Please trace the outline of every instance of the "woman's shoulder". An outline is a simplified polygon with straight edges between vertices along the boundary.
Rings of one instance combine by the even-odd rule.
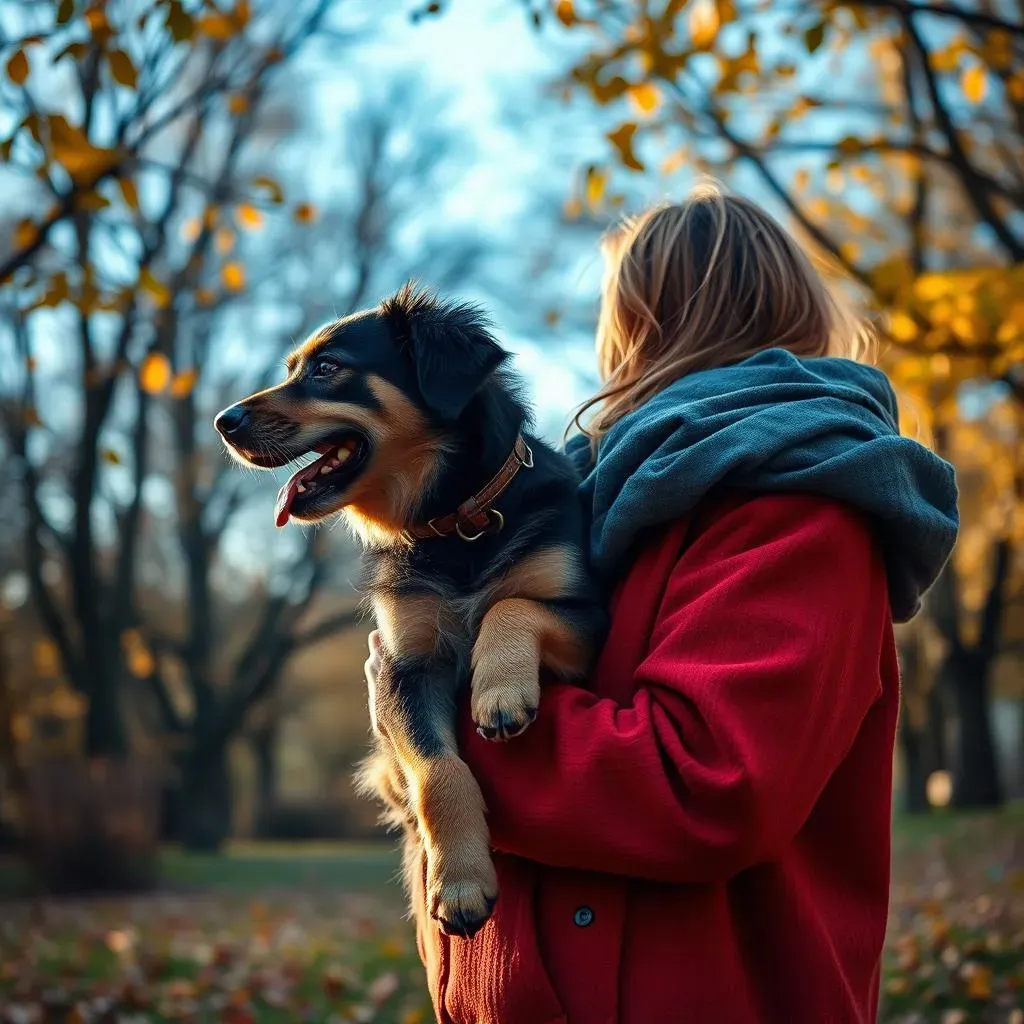
[[[843,572],[854,566],[875,570],[883,568],[883,555],[876,531],[869,516],[851,504],[816,494],[799,492],[748,492],[732,489],[718,489],[703,499],[690,515],[650,534],[642,547],[646,556],[639,561],[693,566],[702,561],[748,558],[764,563],[779,563],[780,571],[798,568],[793,560],[817,559],[822,571]]]

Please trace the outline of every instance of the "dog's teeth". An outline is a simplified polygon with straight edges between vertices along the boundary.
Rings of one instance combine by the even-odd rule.
[[[336,454],[336,463],[339,464],[347,460],[351,456],[352,452],[348,449],[343,447],[338,447]]]
[[[320,470],[320,475],[327,475],[332,471],[332,467],[329,465],[323,465]]]
[[[307,489],[305,485],[300,483],[298,484],[296,489],[298,493],[304,493]]]

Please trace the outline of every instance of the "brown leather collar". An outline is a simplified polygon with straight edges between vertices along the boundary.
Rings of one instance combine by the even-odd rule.
[[[511,452],[499,470],[482,489],[462,503],[455,512],[432,519],[425,523],[414,524],[405,531],[409,538],[418,539],[440,538],[454,534],[468,542],[476,541],[486,534],[499,532],[504,525],[504,516],[490,505],[504,492],[521,468],[533,468],[533,452],[519,433]]]

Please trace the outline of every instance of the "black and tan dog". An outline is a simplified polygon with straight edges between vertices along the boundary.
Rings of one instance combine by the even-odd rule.
[[[574,471],[565,458],[528,433],[529,415],[482,315],[475,307],[446,303],[408,287],[379,306],[323,327],[289,357],[287,381],[235,404],[217,416],[216,426],[234,453],[251,466],[275,469],[312,452],[319,457],[295,473],[280,491],[276,520],[313,523],[341,510],[365,546],[363,583],[381,633],[384,651],[375,695],[377,751],[364,770],[364,781],[391,807],[393,820],[406,826],[406,865],[416,913],[429,912],[449,934],[471,936],[488,917],[497,894],[482,795],[455,746],[456,701],[469,683],[473,718],[485,737],[506,740],[525,729],[537,713],[541,665],[566,678],[586,673],[605,620],[586,569],[583,521]]]

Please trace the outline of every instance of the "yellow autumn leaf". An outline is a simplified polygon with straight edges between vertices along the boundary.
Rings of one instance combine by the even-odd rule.
[[[139,679],[147,678],[152,674],[156,666],[155,658],[146,646],[140,643],[132,646],[126,655],[127,666],[132,675]]]
[[[1024,68],[1008,79],[1006,85],[1008,93],[1013,101],[1019,103],[1024,103]]]
[[[29,63],[24,49],[18,49],[11,57],[8,61],[6,67],[7,73],[12,82],[17,85],[23,85],[29,76]]]
[[[237,116],[245,113],[249,108],[249,100],[244,94],[234,94],[228,98],[228,109],[230,113]]]
[[[150,394],[160,394],[168,387],[172,378],[172,372],[169,360],[165,354],[153,352],[146,356],[139,370],[139,383],[143,390]]]
[[[607,137],[617,150],[623,165],[634,171],[642,172],[645,168],[641,160],[636,156],[633,146],[638,126],[634,123],[625,123],[612,132],[608,133]]]
[[[572,0],[558,0],[555,6],[555,14],[565,27],[570,27],[576,22],[576,17],[574,7]]]
[[[38,236],[38,226],[30,219],[26,218],[18,222],[15,228],[13,238],[14,245],[16,249],[25,249],[35,242]]]
[[[690,159],[690,154],[685,148],[681,148],[665,158],[661,165],[660,170],[663,175],[670,175],[675,173],[684,167]]]
[[[208,307],[212,305],[216,297],[214,291],[208,288],[198,288],[195,293],[195,301],[198,306],[203,307]]]
[[[917,299],[923,302],[931,302],[944,297],[949,293],[952,287],[951,279],[944,275],[936,273],[922,275],[914,282],[914,294]]]
[[[229,41],[238,31],[239,27],[231,16],[223,13],[210,13],[199,19],[197,26],[198,30],[211,38],[224,42]]]
[[[660,104],[661,98],[658,88],[651,83],[641,83],[630,88],[628,95],[631,102],[638,112],[643,115],[648,115],[654,112]]]
[[[194,367],[187,370],[183,371],[175,375],[170,386],[170,392],[172,396],[180,398],[188,395],[193,389],[198,378],[198,370]]]
[[[144,268],[140,274],[139,281],[139,287],[148,294],[157,308],[162,308],[169,304],[171,297],[170,289],[151,272],[148,268]]]
[[[49,117],[48,124],[53,158],[64,167],[73,180],[79,182],[97,178],[112,167],[119,157],[116,150],[94,146],[89,140],[80,127],[70,124],[64,116],[55,114]]]
[[[180,230],[180,234],[183,241],[191,243],[197,240],[202,229],[202,223],[200,219],[196,217],[191,217],[182,222]]]
[[[60,658],[58,650],[55,644],[47,638],[39,638],[33,643],[32,652],[32,657],[35,670],[39,675],[48,676],[56,674],[60,667]]]
[[[114,465],[121,465],[123,461],[117,451],[110,448],[108,448],[103,450],[101,454],[104,461]]]
[[[807,188],[810,178],[809,170],[801,169],[795,172],[793,180],[793,186],[796,191],[802,191]]]
[[[249,230],[259,230],[263,225],[263,213],[257,208],[250,204],[242,204],[237,207],[236,212],[236,218],[241,226]]]
[[[253,185],[267,190],[273,203],[278,204],[284,202],[284,194],[281,186],[276,180],[264,175],[253,178]]]
[[[700,51],[708,49],[715,43],[720,25],[718,10],[714,3],[709,0],[698,0],[691,8],[689,19],[689,28],[692,46]]]
[[[906,313],[897,310],[890,318],[889,332],[896,341],[907,342],[914,340],[918,334],[918,328],[916,322]]]
[[[111,75],[118,84],[134,89],[137,83],[137,73],[134,65],[129,55],[124,50],[112,50],[108,56],[108,61]]]
[[[315,207],[307,203],[301,203],[296,206],[294,212],[294,217],[297,223],[308,224],[316,220],[316,211]]]
[[[217,253],[223,255],[229,252],[234,248],[236,235],[232,230],[226,227],[222,227],[216,230],[214,238],[214,245]]]
[[[236,261],[228,262],[223,268],[222,273],[222,278],[227,289],[231,291],[240,291],[244,289],[245,285],[245,273],[243,265]]]
[[[85,19],[90,31],[94,34],[101,33],[109,27],[105,13],[101,6],[98,5],[93,7],[86,12]]]
[[[961,78],[961,85],[965,96],[971,102],[977,104],[983,100],[987,90],[987,80],[986,69],[980,65],[973,65],[965,70]]]
[[[599,205],[604,195],[607,182],[607,177],[604,171],[599,168],[591,166],[587,171],[585,185],[585,197],[589,206],[594,207]]]
[[[137,188],[134,182],[129,178],[122,177],[118,181],[125,203],[134,211],[139,211],[139,198]]]

